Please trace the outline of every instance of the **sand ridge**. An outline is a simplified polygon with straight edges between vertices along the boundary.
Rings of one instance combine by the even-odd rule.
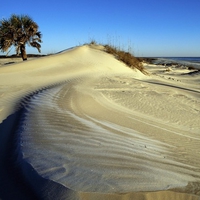
[[[15,112],[17,104],[21,98],[37,90],[42,90],[24,103],[26,113],[23,118],[21,137],[23,157],[25,161],[31,164],[41,177],[52,180],[72,190],[72,199],[160,199],[198,199],[200,188],[199,182],[200,172],[199,145],[200,141],[199,132],[199,115],[200,91],[197,84],[200,76],[190,76],[188,71],[183,72],[179,70],[168,73],[163,66],[146,65],[149,75],[145,75],[138,71],[130,69],[110,55],[95,47],[86,45],[55,55],[13,65],[0,67],[0,93],[1,97],[0,116],[2,121],[11,113]],[[163,192],[149,192],[159,190]]]

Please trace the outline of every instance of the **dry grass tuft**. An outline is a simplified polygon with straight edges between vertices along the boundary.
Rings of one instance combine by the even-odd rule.
[[[111,54],[113,55],[119,60],[123,62],[128,66],[133,69],[135,68],[141,71],[142,73],[147,74],[147,73],[144,68],[140,60],[132,55],[131,53],[121,50],[120,50],[115,47],[108,45],[103,46],[105,47],[106,52]]]
[[[89,44],[92,45],[97,45],[97,43],[93,38]]]
[[[109,45],[103,45],[96,42],[97,41],[93,39],[87,44],[92,45],[99,45],[97,44],[104,46],[106,52],[113,55],[120,61],[124,63],[129,67],[133,69],[135,68],[139,70],[144,74],[148,75],[148,73],[143,66],[142,62],[143,60],[139,58],[134,57],[130,52],[125,52],[127,51],[120,50],[120,48],[116,48],[115,46]]]

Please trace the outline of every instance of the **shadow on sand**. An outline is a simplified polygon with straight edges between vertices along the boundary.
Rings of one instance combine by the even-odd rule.
[[[5,200],[9,200],[13,199],[18,200],[33,200],[46,199],[50,200],[57,199],[68,199],[69,194],[74,194],[73,191],[59,184],[49,180],[43,178],[34,170],[32,166],[23,159],[21,150],[20,149],[20,123],[22,117],[25,109],[21,107],[21,109],[8,117],[0,125],[0,186],[0,199]]]

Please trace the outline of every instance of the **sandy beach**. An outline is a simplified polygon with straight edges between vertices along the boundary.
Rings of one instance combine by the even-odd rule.
[[[131,69],[111,55],[105,52],[103,46],[97,45],[82,45],[54,55],[32,59],[24,62],[19,59],[0,59],[0,193],[0,199],[69,199],[76,200],[111,199],[127,200],[131,199],[146,200],[200,200],[200,194],[200,74],[195,71],[175,66],[168,67],[161,65],[143,63],[147,73],[143,73],[136,69]]]

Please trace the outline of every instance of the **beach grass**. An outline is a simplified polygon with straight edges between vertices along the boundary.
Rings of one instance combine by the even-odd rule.
[[[109,45],[105,45],[105,49],[107,53],[109,53],[113,55],[119,60],[123,62],[128,66],[129,66],[129,67],[134,69],[135,68],[141,71],[142,72],[146,71],[145,70],[140,60],[132,55],[131,53],[123,50],[120,50],[119,48]]]
[[[115,58],[124,63],[129,67],[133,69],[137,69],[143,73],[146,74],[146,72],[144,66],[142,64],[141,59],[137,58],[129,51],[122,50],[120,47],[116,47],[115,45],[107,44],[101,44],[97,43],[94,39],[92,40],[91,40],[89,44],[92,45],[103,45],[105,49],[106,52],[115,56]],[[132,48],[127,48],[130,49]]]

